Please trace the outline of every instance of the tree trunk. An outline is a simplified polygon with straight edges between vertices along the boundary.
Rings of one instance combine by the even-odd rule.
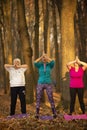
[[[32,50],[30,41],[30,37],[28,33],[26,22],[25,15],[24,0],[17,0],[18,14],[19,31],[20,38],[22,43],[23,49],[23,53],[25,61],[28,66],[28,69],[26,75],[26,99],[28,103],[33,103],[34,99],[34,94],[33,90],[34,86],[34,75],[32,61]]]
[[[7,93],[6,86],[6,81],[5,83],[6,78],[5,75],[4,62],[5,57],[4,54],[4,49],[2,37],[2,31],[0,27],[0,51],[1,49],[0,54],[0,71],[1,69],[0,74],[0,78],[1,76],[0,81],[0,88],[4,88],[4,93]]]
[[[37,59],[39,56],[39,13],[38,0],[34,0],[35,2],[34,1],[35,7],[35,29],[34,27],[35,31],[35,35],[34,48],[34,59]]]
[[[18,57],[19,58],[21,59],[22,57],[22,50],[21,52],[22,47],[20,41],[17,28],[18,28],[18,23],[17,10],[17,0],[12,0],[11,3],[11,23],[12,37],[12,53],[13,59]]]
[[[74,16],[76,9],[76,0],[63,0],[61,14],[61,27],[62,43],[61,47],[62,55],[62,78],[61,76],[62,80],[62,87],[61,85],[62,89],[61,87],[62,97],[63,101],[68,101],[70,100],[69,95],[69,77],[66,66],[66,63],[75,59],[75,45],[74,30]]]
[[[35,10],[35,28],[34,26],[35,33],[35,37],[33,49],[34,49],[34,60],[38,58],[39,56],[39,11],[38,0],[34,0]],[[35,81],[37,82],[35,82],[37,85],[38,73],[36,67],[35,70]]]
[[[11,44],[12,40],[11,37],[12,39],[11,30],[11,11],[10,0],[6,0],[8,1],[3,1],[3,6],[4,20],[4,44],[5,58],[5,63],[13,64],[12,63],[12,42]],[[10,92],[9,85],[9,79],[8,72],[6,72],[6,89],[8,90],[8,94]]]
[[[3,10],[3,5],[1,0],[0,2],[0,15],[1,13],[0,18],[0,24],[1,22],[0,29],[0,51],[1,49],[0,54],[0,58],[1,56],[0,61],[0,71],[1,69],[0,74],[0,78],[1,76],[0,81],[0,87],[4,88],[4,93],[7,93],[6,87],[6,83],[5,80],[6,82],[6,77],[5,72],[6,72],[4,68],[5,57],[4,52],[4,39],[3,41],[4,34],[3,36],[4,32],[3,34],[3,26],[4,28],[3,20],[4,16],[3,13],[4,15]]]
[[[48,6],[48,2],[49,1],[45,0],[44,5],[44,52],[47,53],[47,45],[48,31],[48,27],[49,15]]]
[[[58,54],[59,48],[58,44],[57,40],[58,42],[57,35],[57,29],[56,16],[56,7],[54,1],[52,1],[53,9],[53,31],[54,39],[55,53],[55,62],[56,60],[55,65],[55,73],[56,71],[55,76],[56,80],[55,78],[56,84],[56,90],[59,91],[60,91],[60,69],[59,64],[60,66],[59,62],[59,58]]]
[[[78,49],[77,50],[80,60],[85,61],[83,62],[87,62],[87,0],[80,0],[82,1],[78,1],[77,6],[77,11],[75,19],[75,33],[76,31],[75,35],[77,42],[76,42]],[[87,90],[87,70],[85,73],[84,80],[85,87]]]

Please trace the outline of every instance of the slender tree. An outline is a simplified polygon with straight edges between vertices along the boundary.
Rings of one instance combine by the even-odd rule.
[[[3,25],[4,23],[3,30],[4,31],[3,36],[4,36],[3,39],[4,46],[2,47],[4,47],[5,63],[7,63],[11,64],[12,62],[12,43],[10,42],[12,42],[11,27],[11,11],[10,0],[4,0],[3,2],[2,0],[3,14]],[[8,76],[9,78],[7,71],[6,73],[6,89],[9,94],[10,89],[9,91],[9,81]]]
[[[34,27],[35,31],[35,35],[34,48],[34,59],[38,58],[39,56],[39,9],[38,0],[34,0],[35,10],[35,26]]]
[[[79,35],[76,36],[80,36],[79,39],[80,42],[78,43],[79,53],[80,59],[85,60],[83,61],[87,61],[87,57],[86,53],[87,49],[86,51],[87,39],[87,25],[86,27],[87,23],[87,1],[86,0],[82,0],[78,2],[77,5],[77,11],[75,19],[76,17],[75,21],[76,19],[76,23],[74,23],[78,26],[78,31],[77,28],[76,29],[78,32],[79,30]]]
[[[59,91],[60,91],[60,69],[59,65],[60,67],[59,61],[58,50],[59,52],[58,38],[57,32],[58,34],[57,29],[56,15],[56,6],[54,0],[52,1],[52,5],[53,9],[52,7],[53,15],[53,33],[54,39],[55,53],[55,62],[56,60],[55,65],[55,70],[56,74],[55,72],[56,77],[55,75],[56,79],[55,78],[56,81],[56,90]]]
[[[48,4],[48,0],[45,0],[44,3],[44,52],[48,53],[47,52],[47,43],[48,33],[48,29],[49,17]]]
[[[35,34],[34,37],[35,35],[33,47],[34,53],[34,60],[38,58],[39,56],[39,2],[38,4],[39,1],[38,0],[34,0],[35,12],[35,21],[34,30]],[[35,82],[37,85],[38,73],[36,67],[35,70],[35,81],[37,82]]]
[[[17,0],[18,17],[19,29],[19,33],[22,44],[23,49],[21,50],[23,50],[23,54],[26,64],[28,64],[28,69],[26,75],[27,75],[26,78],[27,83],[26,86],[26,93],[27,91],[26,99],[28,103],[33,103],[34,99],[34,95],[33,91],[34,85],[34,75],[33,71],[32,58],[32,50],[31,46],[30,37],[28,33],[26,21],[25,15],[25,11],[24,0]]]
[[[18,22],[17,9],[17,0],[12,0],[11,3],[11,25],[12,39],[12,53],[13,59],[17,57],[20,58],[22,58],[23,54],[22,56],[21,48],[22,49],[19,37],[17,28],[18,26]]]
[[[11,11],[10,0],[5,0],[3,1],[3,5],[4,19],[4,25],[5,35],[4,39],[5,37],[4,41],[5,39],[5,43],[4,47],[7,46],[7,48],[5,48],[6,55],[5,53],[6,62],[12,63],[12,50],[11,37],[12,37],[11,32]]]
[[[3,26],[4,28],[3,19],[4,18],[3,11],[3,5],[1,0],[0,3],[0,51],[1,49],[0,54],[1,58],[0,59],[0,71],[1,69],[0,78],[1,76],[0,81],[0,86],[1,88],[4,87],[4,93],[7,93],[6,86],[6,82],[3,82],[7,80],[6,79],[5,75],[6,77],[5,73],[4,64],[5,60],[5,56],[4,53],[5,55],[4,50],[4,46],[3,33]]]

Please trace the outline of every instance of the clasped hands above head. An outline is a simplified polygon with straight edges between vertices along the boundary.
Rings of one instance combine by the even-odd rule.
[[[78,56],[76,56],[75,62],[79,64],[80,64],[80,58],[79,60]]]
[[[47,58],[48,57],[46,53],[43,53],[42,56],[42,58]]]

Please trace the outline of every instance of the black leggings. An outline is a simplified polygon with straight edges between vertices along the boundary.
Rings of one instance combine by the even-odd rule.
[[[76,99],[76,94],[78,94],[78,97],[81,109],[83,114],[85,113],[85,107],[83,99],[84,91],[84,89],[82,88],[70,88],[70,113],[74,112],[75,101]]]
[[[26,106],[25,93],[25,87],[23,86],[19,86],[21,87],[11,87],[11,104],[10,111],[10,115],[14,115],[15,113],[16,104],[17,100],[17,95],[19,95],[19,97],[21,105],[21,111],[22,113],[26,113]]]

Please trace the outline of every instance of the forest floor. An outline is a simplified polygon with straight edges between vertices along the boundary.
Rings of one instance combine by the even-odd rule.
[[[21,115],[20,110],[20,104],[19,99],[17,99],[16,110],[16,116],[14,117],[9,117],[10,98],[11,97],[7,94],[4,94],[4,90],[2,89],[0,89],[0,130],[87,130],[87,119],[85,120],[79,119],[81,120],[76,119],[68,121],[64,119],[64,114],[68,112],[68,110],[64,110],[64,109],[61,104],[58,105],[58,102],[59,104],[60,102],[60,94],[54,93],[54,96],[55,104],[59,106],[60,107],[57,107],[57,113],[58,115],[56,119],[53,119],[52,116],[52,112],[50,108],[50,105],[47,101],[46,104],[41,104],[40,115],[41,116],[46,117],[44,118],[36,119],[35,116],[35,103],[29,105],[28,103],[27,106],[27,114],[25,115]],[[87,106],[87,98],[85,98],[85,103]],[[81,111],[77,111],[78,113]],[[44,116],[48,115],[47,116],[47,117]],[[87,93],[86,94],[87,96]]]

